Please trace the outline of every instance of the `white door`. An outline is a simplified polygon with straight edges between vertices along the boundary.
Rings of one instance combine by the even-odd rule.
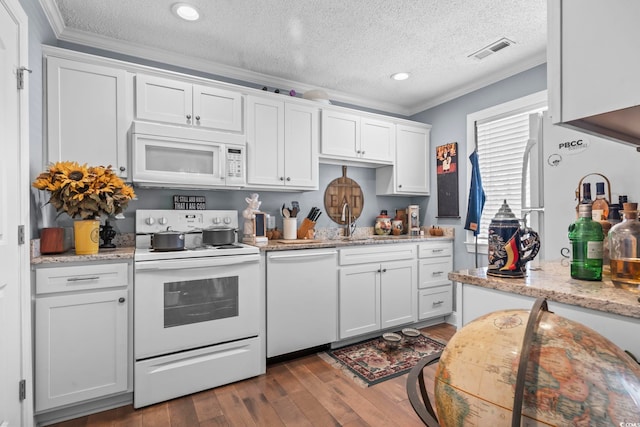
[[[23,268],[27,260],[25,246],[18,245],[18,226],[24,223],[28,194],[24,182],[26,178],[26,149],[21,153],[22,147],[28,147],[27,130],[27,95],[17,89],[16,81],[17,67],[26,66],[27,18],[16,0],[0,0],[0,139],[4,148],[0,160],[0,258],[3,266],[0,280],[0,426],[14,427],[33,424],[28,417],[31,413],[29,406],[20,400],[18,392],[19,381],[29,374],[30,370],[23,366],[22,355],[29,347],[29,340],[24,337],[22,330],[30,330],[28,320],[23,324],[23,318],[28,319],[29,313],[22,314],[22,308],[28,307],[29,298],[21,294],[21,290],[29,291],[27,269]]]

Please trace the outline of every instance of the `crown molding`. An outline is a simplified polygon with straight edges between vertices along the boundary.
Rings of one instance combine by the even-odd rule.
[[[547,60],[545,51],[542,52],[518,63],[510,67],[507,67],[491,74],[485,78],[476,80],[469,84],[447,92],[447,93],[437,97],[431,98],[426,102],[415,106],[409,109],[408,116],[410,117],[424,111],[465,95],[493,84],[539,65],[546,63]]]
[[[54,0],[39,0],[40,5],[44,12],[48,21],[54,32],[55,36],[59,39],[61,35],[64,31],[66,27],[62,16]]]
[[[120,54],[203,72],[227,78],[269,87],[282,88],[293,88],[297,91],[303,93],[308,90],[317,89],[322,89],[326,91],[332,101],[405,116],[409,114],[409,109],[396,104],[378,101],[348,93],[320,88],[301,82],[277,77],[215,62],[130,42],[124,42],[108,37],[70,28],[65,28],[57,39],[67,42],[104,50]]]

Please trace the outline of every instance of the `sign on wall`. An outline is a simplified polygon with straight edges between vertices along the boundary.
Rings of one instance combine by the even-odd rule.
[[[457,142],[454,142],[436,147],[437,179],[438,211],[437,218],[460,218],[459,213],[458,178],[458,151]]]
[[[175,195],[173,197],[173,210],[206,210],[206,197],[202,196]]]

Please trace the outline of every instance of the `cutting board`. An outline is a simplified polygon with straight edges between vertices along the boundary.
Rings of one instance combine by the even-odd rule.
[[[364,198],[363,193],[358,183],[352,179],[347,177],[347,166],[342,166],[342,176],[331,181],[326,188],[324,196],[324,204],[326,213],[332,220],[338,224],[343,225],[347,223],[348,219],[342,220],[342,210],[345,203],[347,203],[351,209],[351,215],[354,222],[361,214],[364,203]]]

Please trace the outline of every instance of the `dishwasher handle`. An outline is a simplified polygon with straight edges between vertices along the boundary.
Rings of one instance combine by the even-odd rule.
[[[337,255],[337,251],[328,251],[309,253],[301,253],[282,255],[271,255],[267,258],[270,260],[282,260],[291,259],[310,258],[323,257]]]

